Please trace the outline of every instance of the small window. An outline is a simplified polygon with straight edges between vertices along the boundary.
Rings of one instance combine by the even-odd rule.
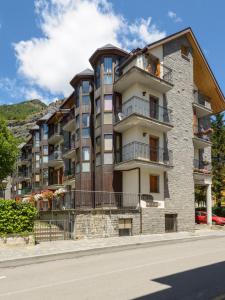
[[[77,129],[76,131],[75,140],[78,141],[79,141],[80,137],[80,129]]]
[[[90,104],[90,96],[88,95],[83,95],[82,98],[82,105],[87,106]]]
[[[43,156],[43,163],[48,163],[48,156]]]
[[[96,156],[96,166],[102,165],[101,164],[101,153],[98,153]]]
[[[77,163],[75,168],[76,174],[79,173],[80,173],[80,163]]]
[[[85,161],[89,161],[90,159],[90,148],[88,147],[83,147],[82,150],[82,160]]]
[[[90,129],[88,128],[83,128],[82,131],[82,137],[85,138],[89,138],[90,136]]]
[[[107,164],[113,164],[113,158],[112,153],[104,153],[104,162],[105,166]]]
[[[88,162],[83,162],[82,165],[82,172],[90,172],[90,163]]]
[[[112,123],[112,113],[104,113],[104,124],[105,124],[108,125],[106,124],[111,125]]]
[[[110,57],[105,57],[104,60],[104,84],[112,84],[113,79],[112,74],[112,58]]]
[[[95,127],[97,128],[101,126],[101,114],[99,114],[96,116],[96,120]]]
[[[112,95],[104,95],[104,111],[112,111]]]
[[[113,147],[112,143],[113,145],[112,140],[112,134],[105,134],[104,137],[104,150],[107,151],[112,151],[112,145]]]
[[[189,47],[188,46],[182,45],[181,48],[181,55],[186,58],[188,58],[189,52]]]
[[[82,116],[82,126],[85,127],[89,127],[90,125],[90,117],[88,113],[83,113]]]
[[[80,150],[78,147],[76,150],[76,161],[79,162],[80,160]]]
[[[49,146],[45,145],[43,147],[43,155],[48,155],[48,147]]]
[[[155,175],[150,175],[150,193],[159,193],[159,176]]]
[[[101,105],[100,98],[99,98],[97,99],[96,100],[96,114],[100,113],[101,111]]]

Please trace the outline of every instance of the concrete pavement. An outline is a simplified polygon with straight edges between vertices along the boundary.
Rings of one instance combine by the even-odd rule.
[[[167,244],[150,247],[140,248],[118,252],[82,257],[74,259],[54,261],[38,264],[23,266],[12,268],[0,269],[0,299],[32,300],[41,299],[45,300],[90,299],[110,299],[116,300],[125,299],[188,299],[192,300],[199,299],[225,299],[225,237],[213,238],[215,239],[207,238],[193,242],[192,240],[181,243],[177,241],[172,244]]]

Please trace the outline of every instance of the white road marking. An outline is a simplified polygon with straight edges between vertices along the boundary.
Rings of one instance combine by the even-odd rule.
[[[224,253],[224,249],[222,249],[215,251],[216,250],[210,251],[206,251],[203,253],[196,254],[183,256],[184,257],[166,259],[162,260],[155,261],[151,263],[147,264],[141,264],[136,266],[118,269],[117,269],[113,271],[101,273],[89,276],[84,276],[84,277],[67,280],[43,285],[35,286],[30,288],[18,290],[16,290],[12,292],[8,292],[1,294],[0,293],[0,297],[4,297],[19,294],[25,293],[45,288],[49,288],[62,285],[76,282],[90,279],[94,279],[100,277],[114,274],[122,272],[140,269],[145,267],[150,266],[172,262],[189,258],[192,258],[200,256],[202,257],[203,254],[211,254],[220,253],[220,252]]]

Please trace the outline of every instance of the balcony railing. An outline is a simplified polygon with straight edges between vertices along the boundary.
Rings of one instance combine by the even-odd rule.
[[[115,118],[115,122],[117,122],[123,120],[124,118],[129,116],[133,114],[137,114],[143,116],[147,118],[154,119],[158,121],[171,124],[172,122],[171,118],[171,114],[172,110],[167,108],[167,107],[156,105],[158,106],[151,107],[150,101],[147,100],[137,96],[133,96],[122,105],[122,112],[117,112]]]
[[[49,161],[60,160],[64,159],[62,157],[62,151],[58,150],[56,151],[55,151],[49,155]]]
[[[193,129],[194,131],[194,136],[195,136],[205,141],[210,142],[211,134],[212,132],[212,128],[209,126],[205,127],[200,125],[196,125],[196,127],[195,125]]]
[[[140,142],[134,141],[122,147],[122,151],[120,153],[116,153],[116,159],[115,163],[119,163],[128,161],[133,160],[140,160],[150,162],[156,162],[164,164],[170,166],[172,166],[172,151],[170,150],[166,150],[162,148],[151,148],[149,144],[145,144]]]
[[[75,176],[75,166],[71,167],[73,168],[67,170],[67,168],[64,172],[64,180],[69,180],[74,178]]]
[[[18,177],[21,178],[26,178],[30,177],[30,173],[28,171],[24,171],[22,172],[18,172]]]
[[[62,131],[61,126],[57,125],[58,126],[49,127],[48,136],[48,138],[50,138],[55,135],[62,135]]]
[[[68,143],[70,142],[65,143],[63,149],[63,154],[64,154],[70,151],[75,149],[75,141],[71,141],[73,142]]]
[[[212,166],[210,162],[201,160],[194,159],[194,172],[197,172],[206,174],[210,174],[211,172]]]
[[[74,120],[75,123],[75,112],[73,108],[66,116],[65,114],[65,118],[64,116],[62,123],[62,127],[63,127],[72,120]]]

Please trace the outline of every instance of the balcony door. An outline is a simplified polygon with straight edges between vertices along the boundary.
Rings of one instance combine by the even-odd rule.
[[[159,139],[158,137],[150,136],[149,138],[150,154],[150,160],[153,161],[158,161],[158,151],[159,143]]]
[[[150,96],[150,102],[149,100],[150,106],[150,117],[156,119],[160,118],[159,117],[159,100],[158,98],[151,95]]]

